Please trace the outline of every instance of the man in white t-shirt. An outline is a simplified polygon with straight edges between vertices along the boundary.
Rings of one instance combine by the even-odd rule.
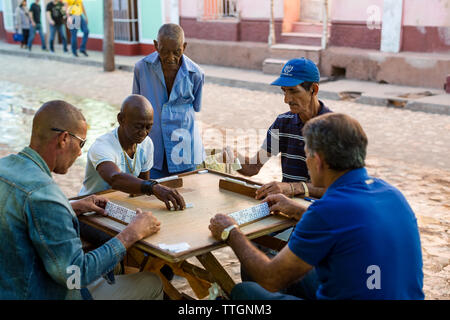
[[[150,180],[150,170],[153,164],[153,144],[148,135],[153,123],[153,109],[149,101],[141,95],[130,95],[125,100],[117,117],[119,123],[119,127],[99,137],[89,149],[85,177],[82,188],[79,195],[85,195],[109,189],[117,190],[133,194],[143,193],[149,195],[153,194],[159,199],[164,202],[168,210],[172,209],[181,210],[185,208],[184,198],[175,190],[159,184],[154,180]]]
[[[153,155],[154,151],[153,142],[148,136],[153,124],[153,109],[149,101],[142,95],[133,94],[126,98],[117,117],[119,123],[119,127],[99,137],[89,149],[84,182],[79,195],[85,195],[110,189],[117,190],[132,194],[137,194],[141,193],[149,195],[153,194],[166,205],[167,209],[183,210],[186,206],[183,198],[176,189],[172,189],[159,184],[154,180],[150,180],[150,170],[153,165]],[[80,221],[80,236],[96,247],[108,241],[111,237],[105,233],[94,228]],[[170,281],[173,276],[173,272],[170,267],[164,266],[161,271]]]

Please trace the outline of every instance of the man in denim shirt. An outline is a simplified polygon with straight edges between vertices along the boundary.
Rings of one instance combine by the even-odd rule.
[[[64,101],[50,101],[40,108],[34,117],[30,145],[17,154],[0,159],[0,233],[2,237],[0,243],[0,299],[79,299],[92,297],[96,299],[161,299],[163,294],[160,278],[151,273],[140,273],[116,277],[116,284],[110,285],[100,277],[111,271],[134,243],[160,230],[160,224],[151,213],[138,210],[136,218],[122,232],[97,249],[85,254],[79,237],[79,223],[77,216],[85,212],[94,211],[103,214],[107,199],[102,197],[93,196],[70,203],[52,178],[51,173],[65,174],[79,155],[85,142],[87,123],[79,110]]]
[[[155,179],[183,172],[194,170],[197,164],[201,164],[205,157],[199,129],[195,120],[195,112],[199,112],[201,108],[202,89],[204,81],[204,75],[200,67],[183,54],[186,47],[184,39],[184,33],[181,27],[175,24],[164,24],[158,32],[158,41],[154,41],[156,51],[136,63],[134,72],[133,93],[145,96],[152,104],[154,111],[154,123],[149,135],[154,145],[154,165],[150,172],[150,178]]]

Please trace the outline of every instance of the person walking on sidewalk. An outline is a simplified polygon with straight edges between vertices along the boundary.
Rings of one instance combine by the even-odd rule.
[[[50,28],[50,36],[49,43],[50,51],[54,53],[54,40],[55,34],[57,31],[61,38],[63,44],[63,48],[64,52],[68,52],[67,47],[67,43],[66,38],[64,32],[64,5],[62,0],[54,0],[48,3],[46,8],[46,12],[47,18],[49,22]]]
[[[88,25],[88,19],[86,11],[82,0],[65,0],[66,6],[66,14],[69,20],[67,20],[71,35],[71,44],[72,52],[75,57],[79,57],[77,52],[78,48],[77,37],[77,33],[80,28],[83,33],[83,36],[80,48],[80,52],[87,57],[86,47],[88,39],[89,32]]]
[[[17,33],[22,35],[23,37],[21,43],[21,48],[27,48],[29,34],[31,23],[29,12],[26,6],[27,5],[26,0],[22,0],[17,8],[16,7],[15,14],[15,28]]]
[[[41,17],[41,13],[40,0],[35,0],[35,1],[30,7],[30,14],[31,22],[30,33],[28,41],[28,48],[31,52],[32,48],[32,44],[35,37],[36,30],[37,32],[38,30],[40,36],[41,42],[41,46],[43,51],[47,51],[45,39],[45,37],[42,30]]]

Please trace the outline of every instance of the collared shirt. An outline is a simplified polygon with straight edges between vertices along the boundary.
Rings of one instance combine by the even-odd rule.
[[[306,158],[304,150],[304,138],[302,132],[304,124],[298,114],[293,113],[289,111],[278,116],[275,121],[268,130],[266,138],[262,146],[263,149],[271,153],[271,156],[277,156],[281,151],[282,182],[288,182],[309,181],[310,179],[306,163]],[[332,111],[325,106],[323,102],[319,101],[320,105],[318,116]]]
[[[0,159],[0,232],[1,236],[0,247],[0,299],[82,299],[81,293],[77,287],[77,283],[83,288],[110,271],[124,256],[127,251],[120,241],[115,237],[99,248],[88,253],[84,253],[79,235],[79,222],[68,200],[52,178],[49,168],[40,155],[27,146],[19,153]]]
[[[168,96],[161,64],[158,53],[155,52],[140,60],[135,66],[134,72],[133,93],[145,96],[153,106],[154,112],[154,123],[149,134],[153,142],[155,150],[154,157],[154,169],[162,170],[165,153],[169,172],[178,172],[191,169],[204,161],[205,155],[199,129],[195,117],[195,112],[199,112],[201,108],[202,89],[204,82],[204,73],[194,62],[184,55],[182,57],[182,63],[176,76],[169,98]]]
[[[320,284],[316,294],[318,299],[424,299],[423,289],[423,265],[419,232],[416,218],[406,199],[399,190],[382,180],[369,176],[365,168],[350,170],[337,179],[326,191],[322,198],[314,202],[303,215],[294,230],[288,243],[289,249],[302,260],[315,267]]]
[[[85,177],[79,196],[86,195],[110,189],[111,187],[100,175],[96,169],[102,162],[113,162],[119,168],[121,172],[130,174],[137,177],[143,172],[148,172],[152,168],[154,151],[153,144],[150,138],[146,137],[142,143],[137,144],[135,153],[133,158],[130,158],[126,152],[124,152],[118,137],[118,128],[115,129],[97,138],[88,151],[86,168],[85,173]]]

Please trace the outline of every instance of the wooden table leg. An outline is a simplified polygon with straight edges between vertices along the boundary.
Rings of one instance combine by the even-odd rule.
[[[154,256],[148,256],[137,250],[132,249],[127,253],[133,261],[141,261],[140,266],[140,271],[146,270],[157,274],[161,279],[163,283],[165,293],[173,300],[181,300],[186,298],[161,274],[160,270],[165,264],[171,267],[175,274],[186,278],[197,297],[201,299],[208,295],[208,290],[212,282],[217,282],[229,297],[231,291],[235,284],[232,279],[211,252],[196,257],[206,269],[206,270],[200,268],[185,261],[178,263],[170,263]]]
[[[216,281],[228,296],[230,296],[231,291],[235,284],[235,283],[211,252],[208,253],[197,256],[197,258],[205,268],[207,270],[212,274]]]
[[[157,274],[161,279],[163,283],[165,293],[173,300],[179,300],[186,299],[186,295],[178,291],[160,271],[163,266],[167,265],[172,268],[174,274],[185,278],[198,298],[201,299],[205,297],[209,294],[208,288],[211,286],[210,281],[211,277],[209,272],[186,262],[186,261],[178,263],[171,263],[150,255],[131,249],[128,255],[132,263],[137,263],[134,261],[142,261],[140,264],[140,271],[146,270]]]

